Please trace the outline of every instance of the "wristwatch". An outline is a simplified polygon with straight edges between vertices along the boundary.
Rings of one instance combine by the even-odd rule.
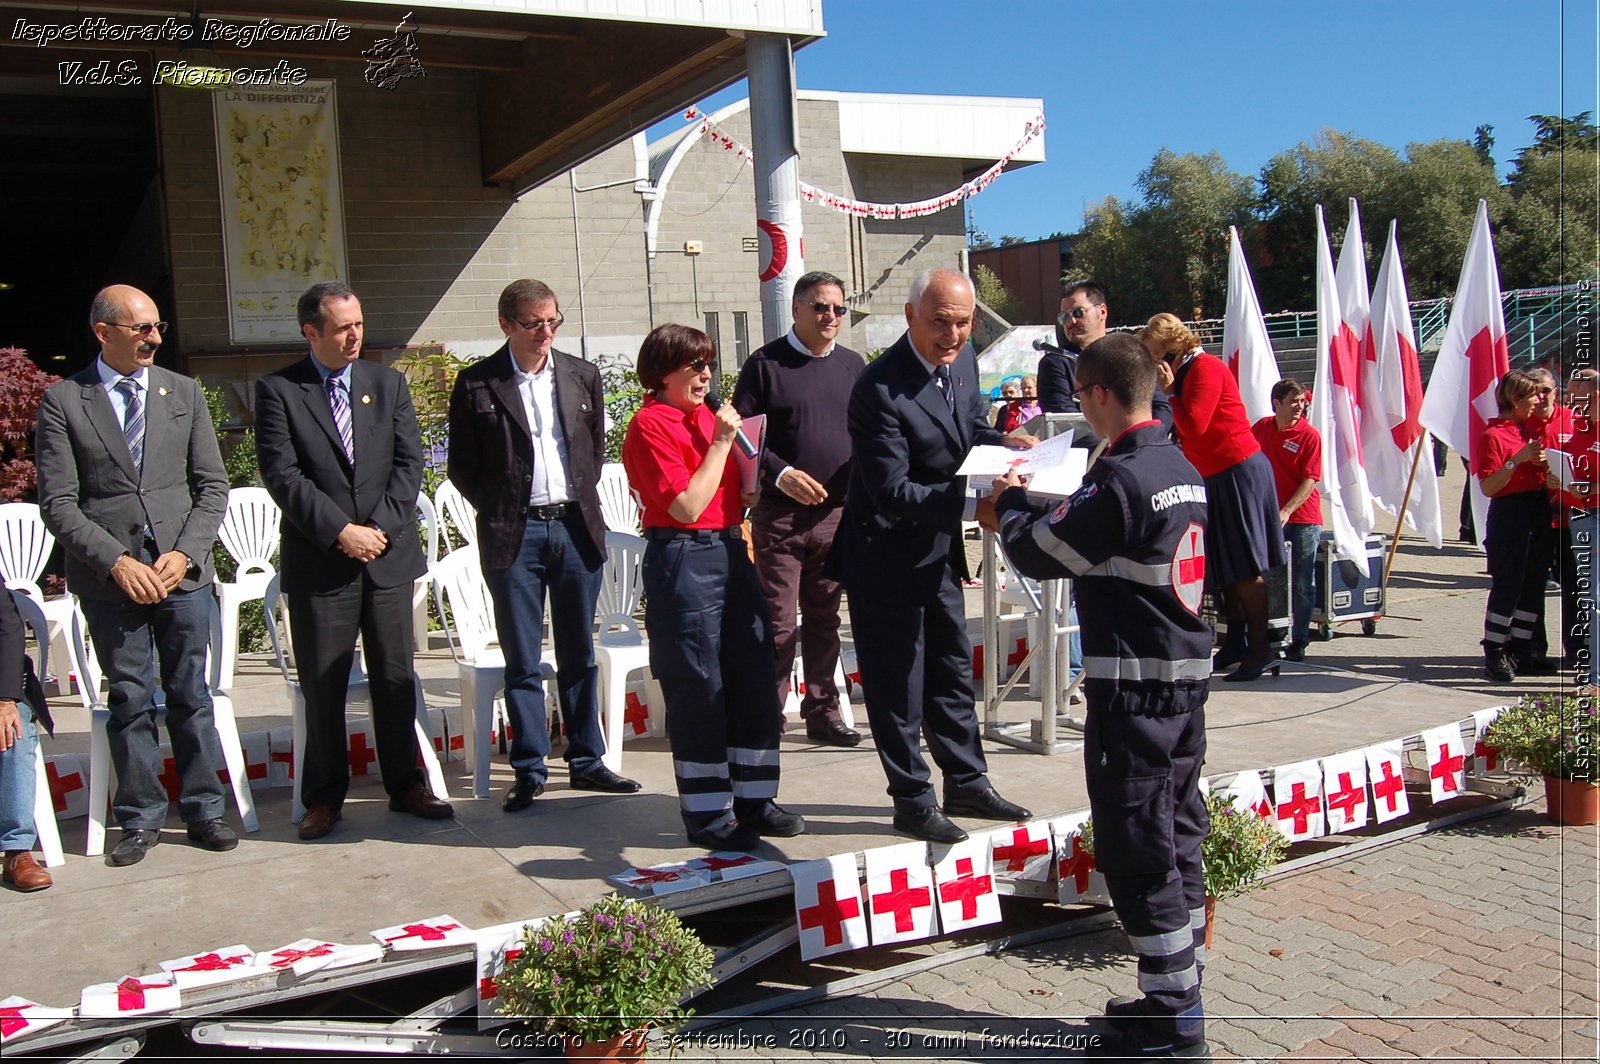
[[[1515,457],[1512,457],[1507,460],[1503,468],[1508,469],[1514,469],[1518,461]]]

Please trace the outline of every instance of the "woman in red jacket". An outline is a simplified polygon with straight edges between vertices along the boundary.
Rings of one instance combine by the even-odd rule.
[[[1268,635],[1268,614],[1264,572],[1286,561],[1271,468],[1255,439],[1235,379],[1224,363],[1203,350],[1197,337],[1173,314],[1161,313],[1152,317],[1139,336],[1156,361],[1158,383],[1171,399],[1179,447],[1206,483],[1209,521],[1205,536],[1207,585],[1220,590],[1229,633],[1213,665],[1218,669],[1240,666],[1223,679],[1243,683],[1258,679],[1275,659]]]

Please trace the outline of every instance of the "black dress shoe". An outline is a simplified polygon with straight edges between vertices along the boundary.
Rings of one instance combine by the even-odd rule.
[[[586,771],[570,773],[569,786],[577,790],[590,790],[611,793],[635,793],[641,790],[641,784],[634,780],[620,776],[602,763],[597,763]]]
[[[1243,664],[1237,669],[1222,678],[1223,682],[1239,683],[1252,682],[1262,677],[1268,670],[1276,665],[1276,657],[1270,653],[1265,657],[1253,664]]]
[[[839,719],[830,717],[819,720],[808,721],[806,725],[806,734],[809,739],[828,745],[843,747],[856,747],[861,741],[861,733],[847,726]]]
[[[758,811],[738,815],[738,825],[755,830],[759,835],[769,837],[793,837],[803,834],[806,830],[806,825],[802,816],[783,809],[769,800]]]
[[[992,786],[980,789],[946,794],[943,811],[949,816],[963,816],[1004,821],[1021,822],[1032,818],[1032,811],[1003,799]]]
[[[686,832],[690,843],[712,851],[748,851],[760,845],[760,832],[754,827],[741,822],[730,821],[720,827],[713,829],[691,829]]]
[[[508,813],[518,812],[531,806],[534,799],[542,795],[545,789],[545,781],[530,779],[518,779],[507,792],[502,802],[502,809]]]
[[[239,842],[237,834],[220,817],[191,823],[187,826],[186,833],[189,840],[208,850],[223,852],[236,848]]]
[[[135,829],[124,830],[122,837],[106,859],[109,865],[121,867],[135,864],[141,861],[149,850],[160,842],[159,830]]]
[[[952,844],[964,841],[968,838],[967,833],[955,824],[936,805],[907,812],[896,812],[893,819],[893,826],[898,831],[932,843]]]
[[[1498,682],[1511,682],[1517,677],[1511,657],[1502,646],[1485,646],[1485,659],[1486,669],[1490,678]]]

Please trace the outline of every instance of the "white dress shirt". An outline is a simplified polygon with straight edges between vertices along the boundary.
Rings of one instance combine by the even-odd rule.
[[[513,360],[514,372],[531,434],[533,466],[529,501],[534,507],[573,501],[568,471],[568,444],[556,410],[554,387],[553,353],[537,373],[526,373]]]

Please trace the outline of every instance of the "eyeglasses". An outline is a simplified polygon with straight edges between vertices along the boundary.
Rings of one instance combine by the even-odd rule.
[[[153,331],[159,334],[164,334],[168,328],[168,323],[164,321],[133,324],[106,321],[101,323],[128,329],[136,335],[144,335]]]
[[[1081,398],[1083,394],[1096,387],[1103,387],[1097,383],[1081,385],[1070,393],[1070,397],[1074,403],[1079,403],[1081,406]]]
[[[529,321],[523,321],[516,319],[511,319],[526,332],[535,332],[543,329],[553,332],[560,328],[564,321],[564,317],[559,316],[549,319],[536,319]]]
[[[817,314],[822,314],[831,312],[834,317],[841,318],[845,317],[848,312],[847,306],[841,304],[836,305],[821,301],[809,303],[810,309]]]
[[[697,359],[685,364],[684,368],[692,370],[695,374],[699,374],[703,372],[709,367],[715,367],[714,361],[706,359]]]
[[[1080,320],[1088,316],[1091,308],[1077,307],[1067,311],[1062,311],[1057,317],[1057,323],[1065,327],[1069,320]]]

